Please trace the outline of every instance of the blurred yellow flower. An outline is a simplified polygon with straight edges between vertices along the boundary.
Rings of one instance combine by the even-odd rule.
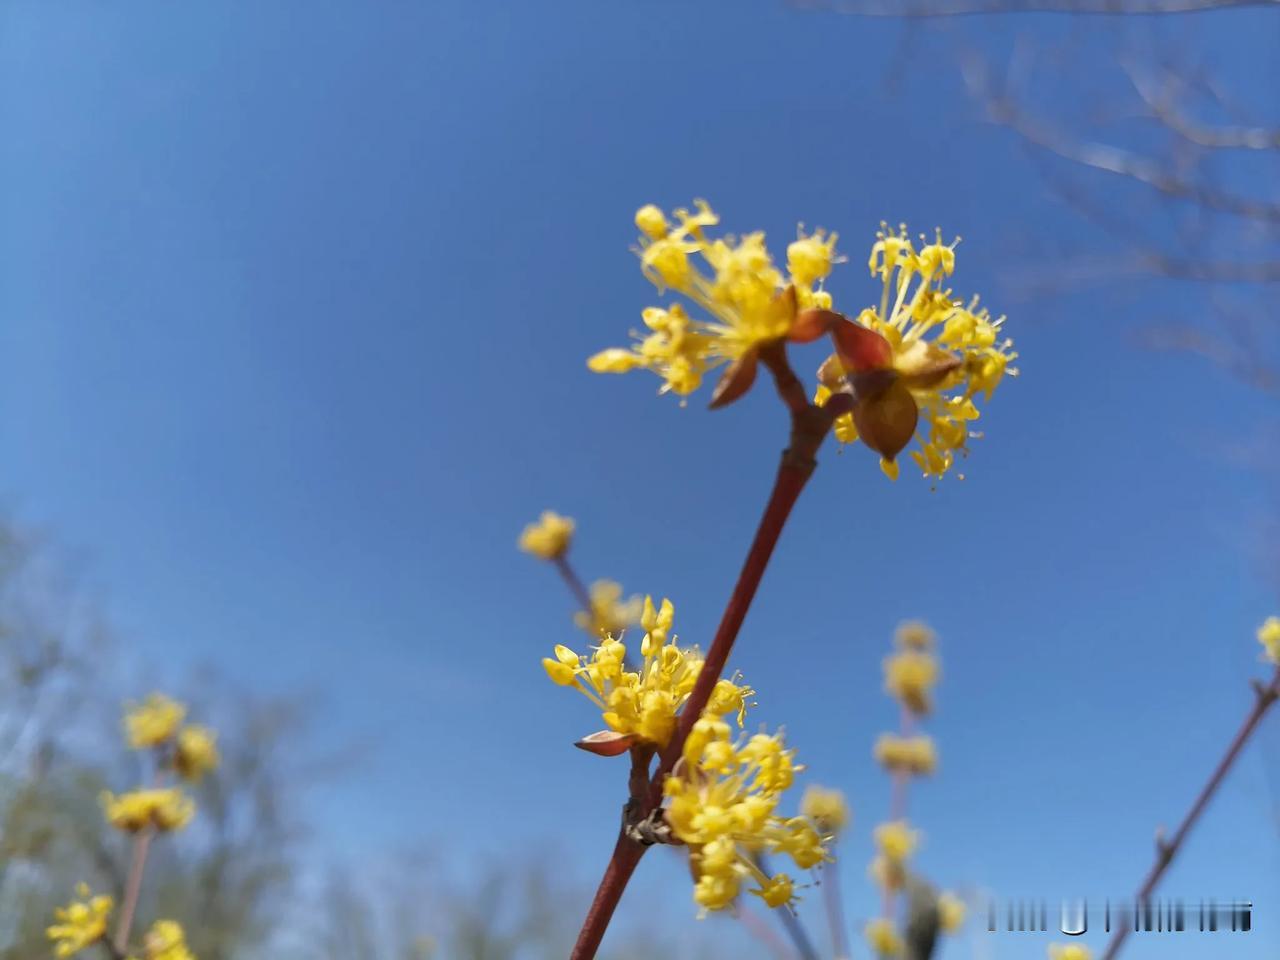
[[[543,658],[544,669],[556,684],[576,688],[601,709],[603,720],[610,730],[664,747],[674,731],[677,715],[692,691],[704,661],[697,648],[679,648],[673,635],[667,642],[674,616],[674,605],[665,598],[656,610],[650,597],[645,598],[640,619],[645,633],[640,646],[643,661],[638,672],[625,670],[626,647],[622,642],[606,636],[587,659],[564,645],[554,647],[555,658]],[[730,679],[718,680],[703,716],[721,716],[736,712],[739,726],[744,722],[747,700],[755,691]]]
[[[181,829],[194,817],[195,802],[176,788],[153,788],[134,791],[116,796],[108,791],[102,793],[101,800],[107,821],[113,826],[127,832],[137,832],[150,827],[163,832]]]
[[[928,713],[931,708],[931,690],[938,680],[940,671],[937,660],[929,653],[911,649],[905,649],[884,659],[885,690],[915,714]]]
[[[199,781],[205,773],[217,768],[220,759],[216,744],[216,733],[205,726],[191,725],[181,729],[178,734],[174,760],[174,766],[179,775],[190,781]]]
[[[898,454],[915,438],[920,448],[911,455],[925,476],[942,477],[953,465],[957,455],[967,452],[971,423],[980,417],[975,398],[989,398],[1006,373],[1014,375],[1012,341],[1000,336],[1003,318],[993,320],[975,297],[965,304],[942,285],[954,269],[956,241],[943,245],[940,233],[934,243],[924,244],[917,253],[903,226],[896,233],[883,226],[869,258],[869,270],[883,282],[880,306],[865,309],[854,319],[832,328],[838,355],[824,365],[819,403],[836,390],[852,392],[858,400],[853,414],[842,418],[837,438],[846,443],[857,437],[881,455],[886,474],[896,479]]]
[[[890,893],[902,889],[905,884],[907,876],[904,862],[890,859],[882,854],[876,854],[868,868],[868,874],[876,885],[886,892]]]
[[[197,960],[186,945],[184,931],[180,924],[171,920],[157,920],[144,937],[144,960]]]
[[[575,525],[572,519],[560,515],[548,509],[542,513],[538,521],[526,526],[519,539],[519,549],[543,560],[554,560],[564,555],[570,547]]]
[[[902,648],[920,650],[928,650],[934,647],[936,639],[936,634],[927,624],[922,621],[913,620],[904,622],[896,629],[894,638],[895,644]]]
[[[770,907],[775,908],[789,905],[795,899],[794,882],[787,874],[777,874],[760,885],[758,889],[749,891],[758,896]]]
[[[794,763],[794,751],[786,749],[780,735],[757,734],[734,741],[728,722],[705,715],[696,723],[673,774],[665,779],[666,821],[675,835],[690,847],[691,866],[695,876],[694,900],[705,912],[727,908],[735,901],[745,882],[755,881],[752,891],[772,907],[788,904],[794,899],[795,884],[788,873],[765,874],[753,854],[764,852],[788,856],[799,869],[809,869],[829,858],[818,827],[806,817],[783,818],[775,812],[782,793],[791,785],[800,767]]]
[[[933,740],[925,735],[906,737],[887,733],[879,735],[874,748],[874,759],[890,772],[898,772],[920,775],[932,774],[936,767],[936,750]]]
[[[838,834],[850,821],[850,810],[843,791],[835,789],[829,789],[816,785],[807,787],[802,797],[800,808],[802,814],[812,820],[824,834],[833,835]]]
[[[1048,953],[1050,960],[1092,960],[1092,950],[1083,944],[1051,944],[1048,948]]]
[[[186,716],[186,706],[159,693],[152,693],[143,704],[129,704],[124,717],[124,726],[128,745],[135,750],[158,746],[167,742],[174,736]]]
[[[1263,658],[1280,666],[1280,617],[1270,616],[1259,628],[1257,632],[1257,638],[1264,648]]]
[[[638,623],[642,609],[642,599],[637,595],[623,601],[623,587],[615,581],[604,579],[592,583],[590,590],[591,611],[578,611],[574,616],[575,625],[595,638],[620,635],[625,629]]]
[[[966,904],[951,892],[942,892],[938,899],[939,924],[943,932],[952,933],[957,931],[963,926],[967,912]]]
[[[904,819],[880,824],[874,831],[875,840],[881,854],[893,863],[902,863],[910,857],[919,843],[920,836],[919,831],[913,830]]]
[[[636,333],[633,347],[607,349],[589,358],[588,367],[595,372],[620,373],[643,367],[663,377],[661,392],[693,393],[709,370],[726,363],[731,365],[716,394],[725,403],[749,389],[755,374],[757,350],[764,344],[794,336],[806,340],[795,325],[799,311],[812,307],[830,309],[831,299],[820,284],[839,260],[834,251],[836,236],[819,230],[808,236],[802,232],[787,250],[789,277],[776,268],[761,232],[711,239],[705,231],[720,221],[705,201],[698,200],[695,211],[676,209],[673,223],[653,204],[642,207],[635,216],[641,234],[638,251],[643,274],[663,293],[669,288],[685,296],[705,312],[709,320],[693,320],[681,304],[643,310],[642,316],[648,333]]]
[[[105,939],[110,914],[113,907],[113,899],[106,895],[92,896],[86,884],[80,883],[75,890],[78,899],[54,911],[55,923],[46,929],[46,937],[54,943],[54,953],[57,958],[69,957]]]
[[[882,918],[871,920],[865,927],[865,937],[872,950],[880,957],[896,957],[901,955],[904,949],[904,943],[890,920]]]

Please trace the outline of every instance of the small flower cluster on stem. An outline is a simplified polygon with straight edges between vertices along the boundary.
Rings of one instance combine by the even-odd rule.
[[[935,634],[926,624],[914,621],[901,624],[895,634],[895,651],[884,660],[885,691],[899,703],[899,731],[880,735],[872,753],[893,780],[889,820],[874,828],[877,853],[868,870],[882,893],[881,915],[868,923],[864,933],[872,949],[881,957],[898,957],[906,952],[908,936],[922,937],[931,943],[937,932],[954,932],[964,923],[965,904],[952,893],[934,894],[932,887],[912,875],[908,862],[922,840],[921,831],[912,828],[906,816],[910,778],[933,774],[937,763],[937,751],[932,738],[916,732],[916,724],[933,709],[933,689],[940,677]],[[904,892],[908,894],[908,916],[905,931],[896,922],[898,896]]]
[[[966,448],[978,396],[989,398],[1015,355],[986,311],[953,299],[942,283],[955,267],[954,244],[924,244],[918,253],[904,233],[882,233],[872,250],[871,269],[884,282],[881,307],[865,309],[853,319],[836,312],[824,282],[839,258],[834,233],[801,231],[787,249],[786,273],[775,266],[761,232],[714,237],[719,218],[704,201],[669,216],[652,204],[637,212],[641,270],[660,292],[675,291],[705,315],[694,318],[681,302],[646,308],[631,347],[606,349],[587,361],[593,372],[618,373],[644,368],[663,378],[662,390],[686,397],[715,369],[721,369],[710,406],[725,407],[747,394],[764,366],[790,416],[791,434],[771,494],[706,657],[654,637],[664,612],[646,603],[642,668],[628,669],[625,644],[606,629],[589,657],[561,645],[543,663],[555,682],[579,689],[600,708],[607,728],[577,742],[594,753],[631,755],[630,793],[618,842],[571,956],[593,957],[615,907],[648,842],[671,838],[691,846],[695,868],[695,898],[705,911],[732,905],[744,882],[770,905],[790,903],[796,890],[790,875],[767,876],[747,852],[765,849],[812,868],[827,859],[821,832],[805,818],[781,818],[773,812],[782,783],[766,770],[791,770],[790,751],[764,733],[735,741],[723,717],[726,663],[785,523],[816,465],[816,451],[837,422],[839,440],[860,440],[879,455],[884,472],[897,478],[896,456],[915,438],[921,445],[916,461],[926,476],[940,477]],[[593,627],[604,621],[565,560],[574,527],[562,517],[548,514],[521,537],[521,548],[557,564]],[[815,400],[791,368],[786,348],[826,337],[835,351],[820,367]]]
[[[150,754],[154,768],[154,784],[117,795],[106,791],[100,798],[108,824],[132,837],[131,860],[114,936],[109,938],[108,928],[115,905],[112,896],[93,895],[84,883],[77,888],[78,899],[55,911],[55,922],[46,929],[57,959],[69,957],[98,945],[114,960],[136,960],[130,949],[130,936],[139,899],[150,846],[156,836],[185,828],[195,814],[195,801],[172,781],[197,782],[220,762],[214,732],[203,726],[185,724],[187,707],[161,694],[151,694],[144,703],[129,705],[122,722],[128,747]],[[140,960],[196,960],[186,944],[183,928],[173,920],[157,920],[149,929],[142,940]]]

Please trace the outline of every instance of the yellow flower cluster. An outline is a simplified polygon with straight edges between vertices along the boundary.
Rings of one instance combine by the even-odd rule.
[[[878,885],[885,891],[892,892],[901,889],[906,879],[906,863],[920,842],[920,831],[911,829],[905,819],[882,824],[875,829],[874,836],[878,852],[871,865],[869,873]]]
[[[157,788],[139,790],[117,795],[105,790],[100,796],[107,821],[114,827],[133,834],[149,827],[164,832],[180,829],[191,820],[195,812],[194,801],[177,788]]]
[[[704,661],[697,648],[679,648],[671,632],[675,606],[666,598],[656,610],[651,598],[646,596],[640,618],[645,633],[641,643],[642,663],[637,671],[626,670],[626,646],[620,641],[606,636],[587,659],[564,645],[556,645],[554,658],[543,658],[544,669],[556,684],[576,688],[601,709],[604,722],[612,730],[661,747],[669,743],[679,711],[691,693]],[[717,717],[736,712],[739,727],[743,724],[748,699],[755,691],[726,678],[718,681],[703,715]]]
[[[575,527],[573,520],[549,510],[543,512],[537,522],[528,525],[523,531],[518,541],[519,549],[543,560],[554,560],[564,555],[570,547]]]
[[[936,634],[925,622],[913,620],[901,623],[895,631],[894,638],[895,644],[903,649],[926,650],[933,649],[936,643]]]
[[[183,778],[197,782],[205,773],[216,768],[219,762],[215,733],[205,726],[182,726],[188,711],[185,705],[159,693],[153,693],[141,704],[128,704],[123,720],[127,743],[134,749],[172,748],[165,758]]]
[[[906,737],[886,733],[879,735],[874,748],[874,758],[889,772],[917,775],[931,775],[937,766],[936,750],[933,740],[925,735]]]
[[[219,762],[219,756],[216,744],[216,733],[207,727],[192,724],[179,731],[176,741],[173,761],[175,769],[182,778],[197,783],[208,772],[216,768]]]
[[[667,799],[666,820],[675,835],[689,846],[695,880],[694,899],[704,912],[728,908],[734,903],[746,883],[755,882],[750,890],[772,908],[790,904],[795,898],[795,884],[789,873],[765,874],[755,855],[765,853],[785,855],[800,869],[811,869],[829,858],[818,826],[806,817],[781,818],[776,811],[782,792],[792,785],[795,773],[802,768],[794,763],[794,751],[785,748],[781,735],[758,734],[733,740],[728,722],[706,714],[696,722],[674,773],[663,784]]]
[[[1280,666],[1280,617],[1270,616],[1259,628],[1257,632],[1257,639],[1263,647],[1263,659]]]
[[[931,708],[931,690],[938,680],[939,670],[937,661],[930,653],[912,650],[901,650],[884,660],[885,689],[915,714],[926,714]]]
[[[1051,960],[1092,960],[1092,951],[1086,946],[1082,944],[1051,944],[1048,948],[1048,955]]]
[[[988,399],[1006,374],[1018,373],[1008,365],[1016,356],[1010,339],[1001,337],[1002,318],[993,320],[976,297],[967,302],[955,299],[943,285],[955,268],[955,242],[943,244],[940,237],[916,250],[903,225],[896,233],[884,226],[879,233],[868,262],[871,275],[880,277],[883,287],[879,308],[866,308],[856,318],[856,323],[876,336],[849,336],[846,343],[861,343],[861,348],[841,351],[823,366],[815,403],[824,404],[834,391],[855,389],[861,398],[854,412],[837,418],[835,433],[841,442],[850,443],[859,437],[882,456],[882,467],[892,479],[898,475],[896,456],[914,438],[920,447],[911,455],[925,476],[942,477],[967,450],[971,423],[980,417],[975,398]],[[857,374],[876,374],[858,383]]]
[[[878,918],[869,921],[864,930],[864,934],[870,947],[879,957],[886,958],[898,957],[904,952],[904,945],[891,920],[884,918]]]
[[[693,211],[676,209],[673,222],[654,204],[639,209],[635,221],[642,233],[638,250],[642,271],[661,293],[669,289],[684,295],[706,313],[709,320],[694,320],[678,302],[667,308],[651,307],[641,312],[646,332],[633,334],[637,342],[630,348],[610,348],[591,357],[587,365],[595,372],[621,373],[640,368],[654,371],[665,381],[661,391],[686,395],[695,391],[708,371],[726,362],[748,361],[744,391],[754,375],[755,351],[763,344],[787,338],[793,331],[798,311],[810,307],[830,309],[832,297],[821,287],[833,264],[842,260],[835,255],[836,235],[819,230],[807,236],[801,231],[787,250],[787,276],[775,266],[762,232],[713,239],[705,232],[720,221],[705,201],[698,200]]]
[[[106,938],[108,922],[113,905],[113,898],[105,895],[92,896],[86,884],[81,883],[77,887],[76,893],[78,898],[64,907],[57,908],[54,913],[55,923],[46,928],[46,935],[54,945],[54,953],[57,958],[67,958]]]
[[[144,938],[144,960],[197,960],[186,944],[184,930],[180,924],[171,920],[159,920],[154,923]]]
[[[182,704],[158,693],[153,693],[141,704],[131,704],[125,713],[124,724],[127,742],[132,749],[144,749],[163,745],[174,737],[186,716],[187,708]]]
[[[965,903],[957,896],[949,892],[944,892],[939,895],[937,903],[939,915],[939,924],[942,931],[946,933],[955,933],[962,927],[966,918],[967,910]]]
[[[623,587],[618,583],[607,579],[594,582],[590,589],[591,611],[578,611],[574,617],[575,624],[593,637],[600,638],[620,635],[624,630],[638,622],[642,609],[642,599],[638,596],[623,600]]]
[[[813,821],[824,835],[834,836],[841,832],[849,823],[851,815],[844,793],[835,789],[829,789],[816,785],[807,787],[802,797],[800,808],[801,814]]]

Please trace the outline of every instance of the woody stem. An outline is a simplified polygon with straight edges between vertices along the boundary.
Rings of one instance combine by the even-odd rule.
[[[1148,899],[1181,849],[1188,835],[1270,707],[1280,698],[1280,666],[1268,684],[1254,681],[1255,703],[1238,731],[1171,838],[1158,840],[1156,858],[1136,896],[1136,902],[1141,903]],[[1126,923],[1117,928],[1101,960],[1114,960],[1126,940],[1130,930]]]
[[[122,956],[126,954],[132,925],[139,899],[142,882],[150,846],[154,833],[153,828],[148,827],[135,835],[132,847],[131,861],[116,934],[113,945],[115,954]]]
[[[565,583],[584,613],[590,616],[592,609],[592,605],[589,592],[581,579],[568,561],[567,555],[562,554],[554,558],[553,562]]]
[[[771,494],[733,591],[693,689],[680,714],[676,730],[661,757],[637,812],[642,818],[661,805],[663,784],[677,761],[694,723],[701,715],[722,672],[790,512],[816,466],[814,458],[831,425],[831,414],[808,403],[802,386],[788,364],[782,342],[761,348],[760,358],[773,375],[779,394],[791,413],[791,444],[784,452]],[[589,960],[594,957],[619,900],[645,848],[627,836],[623,828],[569,960]]]

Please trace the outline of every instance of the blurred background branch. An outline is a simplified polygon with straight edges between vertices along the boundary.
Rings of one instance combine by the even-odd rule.
[[[899,3],[850,1],[801,6],[862,16],[894,16],[910,21],[899,57],[917,56],[926,35],[920,21],[936,20],[957,73],[983,121],[1013,133],[1053,198],[1094,234],[1086,239],[1061,239],[1062,230],[1047,230],[1051,248],[1010,275],[1017,292],[1029,299],[1061,295],[1074,289],[1156,280],[1193,283],[1203,288],[1209,302],[1181,317],[1139,316],[1141,341],[1152,347],[1199,354],[1250,387],[1274,394],[1280,367],[1280,344],[1268,297],[1280,281],[1280,123],[1276,100],[1226,82],[1195,34],[1194,17],[1159,17],[1247,7],[1280,10],[1276,2],[1218,2],[1211,0],[942,0]],[[1018,32],[1005,52],[990,37],[945,25],[954,16],[1035,13],[1136,15],[1121,29],[1080,16],[1071,30]],[[1079,42],[1086,35],[1111,47],[1110,62],[1099,63],[1096,46]],[[1175,22],[1188,30],[1161,29]]]

